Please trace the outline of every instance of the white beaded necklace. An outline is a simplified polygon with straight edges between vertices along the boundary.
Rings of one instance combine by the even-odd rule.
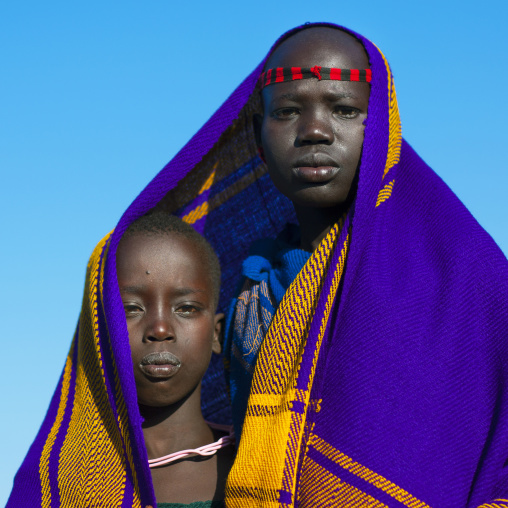
[[[152,468],[159,467],[183,458],[196,455],[205,456],[212,456],[220,449],[233,444],[235,441],[234,431],[232,426],[221,425],[208,422],[206,423],[213,429],[229,431],[229,435],[221,437],[218,441],[193,449],[182,450],[168,455],[153,459],[148,459],[149,467]]]

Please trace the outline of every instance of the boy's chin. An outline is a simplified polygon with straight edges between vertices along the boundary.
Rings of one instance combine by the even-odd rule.
[[[138,399],[138,404],[141,412],[152,413],[171,408],[177,404],[174,400],[168,399],[163,399],[155,398],[157,399],[149,398],[143,398],[142,400]]]
[[[342,193],[339,195],[331,190],[315,187],[316,188],[311,188],[300,191],[291,196],[287,196],[293,203],[297,207],[305,208],[328,209],[340,209],[346,206],[347,196],[342,195]]]
[[[179,403],[185,401],[188,397],[180,397],[169,394],[158,393],[150,394],[143,393],[138,395],[138,403],[140,410],[144,410],[150,412],[161,410],[166,408],[170,408],[177,405],[182,405]]]
[[[156,385],[150,390],[144,390],[138,393],[138,404],[142,415],[148,415],[160,413],[169,414],[175,411],[180,407],[196,393],[196,388],[193,389],[186,393],[175,393],[175,390],[166,392]],[[200,388],[197,393],[199,394]]]

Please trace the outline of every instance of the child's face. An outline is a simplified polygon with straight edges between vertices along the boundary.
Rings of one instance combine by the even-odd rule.
[[[152,235],[139,233],[122,239],[117,251],[117,273],[120,291],[125,311],[139,404],[155,407],[167,406],[178,402],[199,389],[201,380],[208,366],[212,351],[220,352],[219,337],[222,315],[216,315],[213,289],[207,263],[203,261],[195,244],[189,239],[175,233]]]
[[[360,160],[364,135],[364,121],[367,116],[370,88],[368,83],[309,79],[268,85],[263,91],[264,116],[257,121],[257,137],[264,154],[272,180],[278,189],[297,205],[311,207],[330,207],[339,206],[346,200]],[[297,33],[279,46],[271,56],[266,67],[311,67],[316,66],[351,69],[365,69],[369,67],[368,59],[361,44],[348,34],[332,28],[312,28]]]

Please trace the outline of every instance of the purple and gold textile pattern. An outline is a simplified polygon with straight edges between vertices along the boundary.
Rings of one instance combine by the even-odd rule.
[[[324,506],[454,507],[505,506],[508,487],[505,465],[507,456],[506,396],[502,387],[506,381],[507,297],[507,260],[450,191],[401,138],[399,115],[391,72],[381,52],[362,37],[372,68],[371,93],[357,197],[336,244],[327,248],[322,244],[289,288],[269,328],[256,361],[237,459],[228,479],[227,507]],[[333,229],[326,241],[335,242]]]
[[[23,491],[14,489],[8,506],[39,506],[44,507],[67,506],[124,506],[141,507],[138,479],[132,447],[128,416],[119,383],[116,359],[112,355],[102,301],[105,260],[110,234],[96,246],[88,264],[82,308],[77,330],[66,361],[63,374],[40,433],[18,475],[27,475],[23,479]],[[30,458],[38,461],[38,478],[33,474],[37,471],[23,469]],[[35,450],[38,456],[31,457]],[[49,430],[41,435],[42,429]]]
[[[274,393],[274,407],[280,407],[280,394],[293,394],[285,441],[277,444],[274,456],[283,458],[276,469],[265,460],[262,473],[241,457],[258,446],[247,433],[241,437],[239,458],[247,467],[239,477],[237,466],[229,482],[228,506],[345,506],[483,507],[508,506],[508,491],[507,344],[507,261],[499,249],[449,189],[400,136],[397,106],[390,70],[379,50],[371,42],[355,34],[366,48],[372,72],[371,91],[357,196],[343,229],[336,228],[313,260],[322,280],[311,306],[302,336],[294,337],[290,327],[286,338],[295,353],[284,363],[274,363],[266,377],[255,373],[255,389],[261,396],[275,387],[274,373],[283,380],[284,389]],[[276,191],[258,154],[252,131],[252,113],[261,111],[257,84],[264,61],[243,82],[186,146],[159,172],[124,213],[112,234],[98,244],[90,260],[79,324],[58,385],[39,432],[17,474],[7,507],[40,506],[99,507],[156,506],[142,433],[123,308],[116,279],[115,254],[121,236],[130,223],[155,207],[182,216],[209,239],[219,255],[223,271],[220,307],[223,311],[236,290],[241,264],[253,240],[276,236],[287,222],[296,221],[291,204]],[[203,384],[203,414],[218,422],[230,419],[220,361],[213,360]],[[248,473],[269,477],[269,489],[240,483]],[[261,358],[279,347],[277,329],[262,347]],[[295,360],[302,371],[293,379]]]

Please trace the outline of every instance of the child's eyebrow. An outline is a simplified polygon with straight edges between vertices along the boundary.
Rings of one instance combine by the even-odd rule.
[[[203,293],[207,293],[207,291],[203,289],[194,288],[182,287],[184,288],[179,288],[175,289],[174,293],[181,296],[184,296],[188,294]]]
[[[123,292],[137,294],[143,291],[144,290],[144,286],[123,286],[119,289]]]
[[[358,96],[353,93],[347,92],[344,92],[340,93],[330,93],[325,96],[329,100],[338,100],[348,98],[357,98]]]
[[[357,96],[353,93],[348,92],[344,92],[336,93],[331,92],[326,94],[325,98],[330,101],[339,100],[347,98],[357,98]],[[291,101],[297,101],[301,99],[303,95],[291,93],[286,93],[277,96],[272,99],[275,101],[283,99]]]
[[[179,296],[183,296],[189,294],[203,293],[207,293],[207,291],[203,289],[186,287],[181,287],[183,288],[178,288],[173,291],[173,293]],[[145,286],[123,286],[120,288],[121,292],[128,293],[137,294],[141,293],[145,290]]]

